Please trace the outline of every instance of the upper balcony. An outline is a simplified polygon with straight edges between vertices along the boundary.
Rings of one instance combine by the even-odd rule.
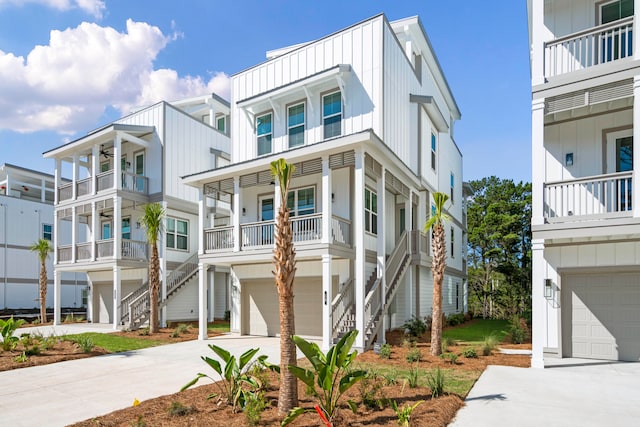
[[[148,178],[144,176],[128,172],[121,172],[121,178],[118,186],[114,186],[114,170],[111,170],[97,174],[95,180],[90,177],[72,182],[65,183],[58,187],[58,202],[74,199],[74,186],[76,191],[75,196],[80,197],[91,194],[98,193],[114,189],[144,195],[148,195]],[[96,189],[94,193],[93,189],[94,185]]]

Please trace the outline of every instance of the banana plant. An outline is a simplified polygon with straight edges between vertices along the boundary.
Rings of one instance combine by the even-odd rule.
[[[182,391],[196,384],[200,379],[205,377],[211,379],[219,389],[219,393],[214,393],[208,396],[208,399],[218,398],[219,401],[227,400],[227,403],[232,405],[234,412],[238,406],[243,408],[246,402],[247,394],[258,390],[263,387],[258,378],[249,373],[251,367],[257,363],[266,368],[277,371],[277,366],[266,362],[267,356],[263,354],[253,361],[253,359],[259,350],[258,348],[246,350],[238,359],[228,351],[211,343],[208,347],[222,359],[224,366],[217,360],[201,355],[201,359],[209,365],[222,379],[222,382],[215,379],[204,373],[198,373],[196,377],[188,383],[182,387]]]
[[[13,335],[17,328],[19,328],[25,321],[21,319],[17,319],[17,320],[12,317],[8,319],[0,319],[0,334],[2,337],[2,350],[7,351],[13,350],[16,346],[20,338],[13,336]]]
[[[333,419],[336,414],[340,398],[346,391],[366,376],[366,371],[360,370],[350,370],[350,366],[357,355],[357,351],[350,352],[358,332],[354,330],[344,335],[325,355],[315,343],[311,343],[298,336],[293,336],[292,339],[296,345],[311,363],[313,369],[306,369],[292,365],[288,366],[289,371],[309,387],[315,390],[318,403],[312,410],[298,407],[292,409],[282,422],[280,426],[286,426],[303,413],[316,411],[327,427],[332,426]]]

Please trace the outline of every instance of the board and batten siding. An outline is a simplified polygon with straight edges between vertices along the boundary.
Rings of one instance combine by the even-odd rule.
[[[382,97],[381,89],[382,35],[383,17],[379,16],[297,49],[240,73],[232,77],[232,114],[234,118],[232,125],[232,133],[239,143],[232,147],[232,158],[235,163],[255,158],[257,154],[256,139],[254,125],[255,118],[235,105],[237,101],[249,98],[322,72],[340,64],[350,65],[352,71],[344,80],[346,86],[344,97],[346,101],[343,107],[343,135],[348,135],[367,129],[372,129],[381,136],[381,110],[375,107],[381,105]],[[310,144],[322,141],[322,117],[321,94],[326,90],[338,89],[337,81],[331,78],[323,85],[309,89],[312,106],[306,105],[306,120],[305,143]],[[273,117],[273,152],[286,150],[286,107],[290,102],[299,101],[307,102],[306,96],[302,95],[297,99],[274,100],[275,113]]]

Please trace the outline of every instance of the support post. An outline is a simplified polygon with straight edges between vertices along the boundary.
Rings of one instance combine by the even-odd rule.
[[[329,156],[323,156],[322,161],[322,241],[324,244],[328,244],[332,243],[332,233],[331,229],[332,219],[332,187],[331,170],[329,164]]]
[[[546,278],[546,271],[544,257],[544,241],[536,239],[532,241],[532,351],[531,368],[544,368],[544,360],[543,351],[545,343],[544,339],[547,329],[547,323],[545,317],[545,307],[546,301],[544,297],[544,281]]]
[[[377,276],[380,280],[381,292],[381,304],[383,311],[381,319],[382,325],[381,333],[378,336],[377,342],[383,344],[385,341],[385,331],[387,330],[389,320],[387,311],[385,307],[386,303],[386,222],[385,210],[386,202],[385,182],[386,176],[386,168],[382,165],[381,176],[376,182],[377,204]]]
[[[234,186],[233,209],[233,215],[234,237],[234,252],[239,252],[241,247],[241,231],[240,226],[241,204],[241,191],[239,179],[239,176],[234,176]]]
[[[544,196],[545,168],[544,126],[544,109],[545,103],[544,99],[534,99],[532,103],[532,162],[533,166],[532,171],[532,225],[540,225],[544,224]]]
[[[53,277],[54,275],[54,314],[53,325],[57,326],[61,325],[61,272],[54,268]]]
[[[636,75],[633,79],[633,92],[634,96],[633,115],[633,156],[632,165],[640,165],[640,148],[636,148],[635,145],[640,145],[640,76]],[[631,196],[632,198],[632,202],[633,216],[636,218],[640,217],[640,191],[633,191]],[[640,174],[638,171],[639,167],[634,167],[632,174],[632,187],[637,187],[640,180]],[[635,33],[633,37],[637,37]],[[640,32],[636,30],[636,33]]]
[[[322,299],[323,315],[323,336],[322,347],[325,352],[332,346],[333,332],[332,305],[333,296],[332,289],[332,256],[329,254],[322,254],[322,287],[323,295]]]
[[[354,210],[353,214],[354,224],[355,272],[355,285],[354,289],[355,293],[356,317],[356,328],[359,332],[355,342],[355,348],[364,349],[365,345],[365,314],[364,310],[365,290],[365,245],[364,236],[365,232],[364,223],[364,197],[365,175],[365,164],[364,160],[365,154],[362,149],[358,149],[355,153],[354,184]]]
[[[118,330],[120,322],[121,316],[121,310],[120,306],[121,300],[121,268],[117,266],[113,266],[113,271],[113,329]]]
[[[198,297],[199,305],[199,327],[198,340],[205,340],[208,338],[207,323],[207,270],[208,265],[203,263],[198,263],[199,285]]]

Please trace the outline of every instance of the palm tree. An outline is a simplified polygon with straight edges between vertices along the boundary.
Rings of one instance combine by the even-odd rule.
[[[282,158],[271,163],[271,174],[278,179],[281,198],[276,219],[274,237],[275,242],[274,255],[274,275],[279,298],[280,341],[280,383],[278,403],[278,410],[281,415],[286,415],[290,410],[298,405],[297,386],[297,379],[288,369],[288,365],[296,365],[296,346],[292,339],[295,333],[294,312],[294,301],[293,286],[296,268],[295,251],[293,245],[293,239],[290,221],[290,212],[287,206],[287,197],[291,178],[295,170],[294,165],[288,163]]]
[[[158,310],[159,306],[160,270],[160,265],[157,244],[160,236],[163,231],[163,220],[165,212],[161,204],[157,203],[149,203],[144,206],[144,215],[140,220],[146,230],[147,240],[151,247],[151,255],[149,263],[149,281],[150,309],[149,334],[157,333],[159,328]]]
[[[441,355],[442,349],[442,286],[446,264],[446,256],[445,233],[443,222],[450,218],[444,211],[444,205],[448,199],[448,194],[437,192],[433,194],[435,210],[425,225],[425,231],[432,230],[432,265],[431,269],[433,278],[433,286],[432,321],[431,342],[430,346],[432,355],[437,356]]]
[[[42,238],[30,246],[30,250],[36,253],[40,261],[39,289],[40,301],[40,311],[41,323],[47,323],[46,306],[47,284],[47,279],[46,262],[48,255],[52,250],[49,240],[48,240]]]

